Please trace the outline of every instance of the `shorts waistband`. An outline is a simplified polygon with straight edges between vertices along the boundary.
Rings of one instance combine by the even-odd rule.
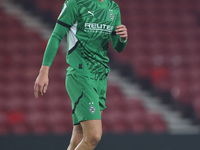
[[[107,78],[107,74],[93,74],[89,75],[74,73],[68,73],[65,75],[69,75],[73,74],[79,76],[83,76],[89,78],[93,80],[103,80]]]

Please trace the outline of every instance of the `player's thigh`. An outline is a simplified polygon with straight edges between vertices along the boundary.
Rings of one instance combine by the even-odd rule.
[[[80,142],[83,138],[83,129],[81,125],[81,124],[77,124],[79,125],[74,125],[73,128],[72,134],[71,141],[78,142]],[[86,122],[86,125],[83,124],[85,123],[82,123],[83,126],[86,126],[86,131],[88,129],[87,126],[88,122]],[[100,131],[103,129],[99,130],[100,127],[101,129],[101,126],[96,130]],[[94,124],[96,125],[98,123],[95,122]],[[104,111],[99,112],[101,113],[102,116],[102,112]]]
[[[101,139],[102,133],[102,121],[100,120],[89,120],[81,122],[81,124],[83,131],[83,138],[93,139],[98,141],[99,140]]]

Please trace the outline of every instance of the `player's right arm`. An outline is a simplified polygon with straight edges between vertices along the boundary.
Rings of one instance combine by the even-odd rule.
[[[65,35],[68,30],[68,29],[58,24],[57,23],[53,31],[52,35],[51,35],[49,40],[45,51],[41,68],[39,72],[39,74],[35,82],[34,89],[34,94],[36,98],[38,98],[39,92],[42,96],[45,92],[46,93],[48,85],[48,77],[49,69],[56,54],[61,41]]]
[[[48,42],[44,55],[42,65],[38,76],[36,79],[34,86],[34,94],[36,98],[38,98],[39,92],[42,96],[45,92],[46,93],[48,85],[48,77],[49,69],[56,54],[61,41],[64,37],[66,33],[67,33],[69,29],[74,23],[76,19],[77,15],[77,9],[76,0],[66,0],[64,4],[61,12],[58,18],[57,22],[53,31]]]

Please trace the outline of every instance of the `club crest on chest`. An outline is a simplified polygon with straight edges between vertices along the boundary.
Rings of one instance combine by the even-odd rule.
[[[110,17],[112,20],[113,22],[114,16],[114,15],[112,11],[113,10],[110,10],[111,14],[110,12]]]

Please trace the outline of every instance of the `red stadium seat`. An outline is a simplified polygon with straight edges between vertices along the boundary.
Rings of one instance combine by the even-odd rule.
[[[19,135],[23,135],[31,133],[30,132],[30,130],[28,126],[24,123],[20,124],[17,124],[11,128],[12,133]]]
[[[28,126],[30,127],[30,132],[32,132],[36,134],[45,134],[50,132],[50,130],[47,120],[46,122],[47,118],[47,113],[43,113],[43,112],[38,111],[36,112],[31,112],[28,114],[27,115],[26,121]]]
[[[148,115],[148,119],[150,130],[151,132],[156,133],[163,133],[167,131],[167,127],[166,123],[163,118],[159,113],[149,113]]]
[[[47,119],[48,119],[47,121],[50,127],[52,132],[60,134],[67,133],[71,132],[72,130],[72,118],[71,113],[68,113],[60,111],[51,111],[48,115]]]
[[[148,131],[148,125],[146,113],[142,112],[132,112],[134,113],[129,113],[128,115],[128,119],[129,119],[131,123],[131,127],[130,128],[133,133],[144,133]]]

